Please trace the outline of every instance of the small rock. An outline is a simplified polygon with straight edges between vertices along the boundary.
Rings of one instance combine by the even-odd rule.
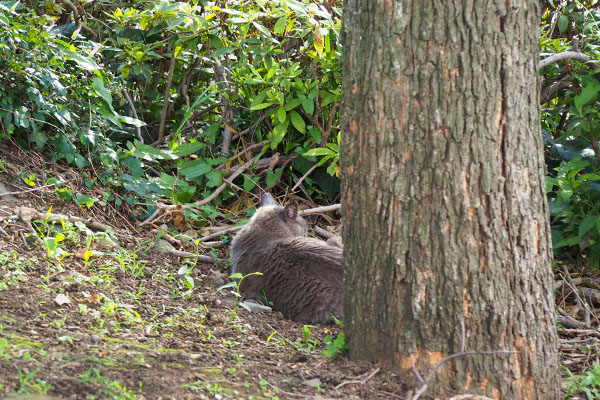
[[[182,234],[188,236],[193,239],[199,238],[198,237],[198,232],[196,230],[190,229],[189,229]]]
[[[102,340],[101,339],[98,335],[91,335],[90,338],[91,342],[94,343],[98,343]]]
[[[70,304],[70,299],[65,294],[61,293],[60,293],[55,297],[54,302],[59,306],[61,306],[66,304]]]
[[[221,300],[217,299],[214,301],[214,305],[218,307],[221,306],[222,303]]]
[[[208,277],[209,281],[213,282],[215,285],[219,287],[224,285],[225,283],[221,273],[213,270]]]
[[[155,248],[164,253],[168,253],[175,248],[167,241],[163,239],[159,239],[159,240],[155,242]]]
[[[250,300],[246,300],[246,301],[241,302],[238,304],[251,312],[272,312],[272,308],[267,306],[262,305]]]
[[[314,379],[307,380],[302,383],[304,384],[311,387],[316,388],[320,387],[321,383],[322,384],[319,378],[312,378]]]
[[[0,194],[3,194],[2,199],[5,200],[13,202],[17,202],[19,201],[14,195],[10,194],[10,192],[3,183],[0,182]]]

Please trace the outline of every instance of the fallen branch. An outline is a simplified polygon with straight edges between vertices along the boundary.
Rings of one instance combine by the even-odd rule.
[[[34,209],[27,207],[18,207],[16,215],[9,217],[12,219],[17,217],[29,223],[34,219],[45,221],[68,221],[74,223],[79,222],[85,224],[87,227],[95,230],[104,232],[110,230],[114,232],[115,230],[111,226],[89,219],[73,216],[59,214],[40,212]]]
[[[196,254],[196,253],[178,250],[172,249],[164,249],[165,252],[174,255],[178,257],[187,258],[196,258],[196,260],[202,262],[206,263],[213,264],[217,261],[221,261],[220,260],[216,260],[212,257],[203,255]]]
[[[575,284],[571,277],[567,267],[564,265],[562,265],[561,268],[564,274],[566,281],[575,295],[576,301],[579,306],[583,309],[585,313],[584,320],[586,327],[590,328],[590,316],[592,313],[588,304],[582,297]],[[581,294],[584,294],[583,290],[581,292]],[[588,288],[580,288],[583,289],[587,289]],[[592,288],[588,290],[593,290]]]
[[[203,237],[198,240],[199,243],[206,242],[212,239],[217,238],[225,234],[230,233],[236,232],[242,229],[243,225],[241,226],[237,226],[226,228]]]
[[[335,387],[336,390],[348,384],[364,384],[369,380],[377,373],[380,371],[380,368],[376,368],[375,370],[370,373],[363,379],[359,380],[355,380],[345,381],[341,383],[336,386]]]
[[[299,211],[299,215],[307,215],[311,214],[322,213],[339,210],[341,208],[341,204],[337,203],[332,205],[313,208]]]
[[[320,236],[326,239],[329,239],[337,235],[324,229],[318,226],[315,226],[314,229],[315,233],[316,233]]]
[[[565,281],[563,280],[559,280],[554,282],[554,290],[558,290],[565,286]],[[583,278],[575,278],[573,279],[572,279],[574,284],[577,285],[581,285],[583,282]]]
[[[561,315],[557,315],[557,319],[562,325],[562,326],[566,328],[585,329],[586,327],[584,323],[576,320],[569,315],[563,310],[557,307],[558,310]]]
[[[229,227],[216,231],[197,240],[201,243],[209,241],[209,240],[221,237],[223,235],[236,232],[242,229],[243,225],[238,226]],[[339,209],[340,204],[335,204],[330,206],[325,206],[308,209],[300,211],[299,214],[304,215],[332,211]],[[315,227],[315,231],[324,229],[318,227]]]
[[[32,192],[36,191],[40,191],[44,189],[52,187],[52,188],[56,188],[56,184],[48,184],[46,185],[40,186],[25,190],[24,190],[13,192],[0,193],[0,197],[5,196],[20,194]],[[60,183],[64,183],[76,180],[74,179],[69,179],[64,181]]]

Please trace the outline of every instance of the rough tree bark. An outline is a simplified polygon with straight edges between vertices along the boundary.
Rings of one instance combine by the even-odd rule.
[[[419,0],[345,0],[343,20],[343,112],[342,169],[346,288],[345,295],[345,326],[352,359],[374,359],[418,385],[411,365],[424,376],[443,358],[462,351],[508,351],[512,353],[467,355],[453,359],[442,367],[430,385],[429,394],[477,393],[500,399],[551,399],[559,397],[557,350],[551,269],[551,250],[544,185],[544,164],[539,126],[538,61],[538,0],[432,2]]]

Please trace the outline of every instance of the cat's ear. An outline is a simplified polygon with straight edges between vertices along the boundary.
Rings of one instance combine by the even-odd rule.
[[[261,207],[264,206],[273,205],[277,205],[277,204],[272,196],[268,193],[264,193],[261,197]]]
[[[285,206],[283,212],[284,220],[287,222],[295,222],[297,218],[298,214],[297,204],[293,203]]]

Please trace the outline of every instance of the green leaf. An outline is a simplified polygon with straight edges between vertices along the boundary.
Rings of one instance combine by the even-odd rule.
[[[175,154],[180,158],[182,158],[195,153],[206,148],[206,143],[201,142],[197,142],[195,143],[185,143],[175,148],[174,153]]]
[[[282,168],[278,168],[274,171],[267,171],[266,181],[267,185],[269,188],[276,184],[280,177],[283,170]]]
[[[233,287],[237,286],[237,282],[233,281],[221,286],[216,290],[219,291],[226,288]]]
[[[597,93],[600,92],[600,83],[594,77],[590,75],[582,76],[582,80],[585,86],[579,96],[575,96],[574,102],[577,110],[581,115],[582,112],[582,107],[596,96]]]
[[[275,126],[272,132],[271,143],[270,142],[271,148],[275,149],[285,136],[287,132],[288,125],[288,121],[286,118],[286,121]]]
[[[302,154],[304,156],[319,156],[323,155],[334,156],[337,154],[335,152],[328,148],[314,148],[316,149],[311,149]]]
[[[93,81],[93,85],[92,86],[95,92],[102,97],[107,104],[111,111],[116,112],[113,108],[112,101],[112,96],[110,92],[104,85],[103,79],[99,77],[95,77]]]
[[[170,151],[166,150],[161,150],[148,145],[146,145],[135,139],[134,144],[135,149],[132,153],[135,157],[151,161],[158,160],[174,160],[179,158]]]
[[[206,174],[206,178],[208,179],[207,186],[210,187],[217,187],[221,185],[222,183],[222,173],[219,171],[215,170],[211,171]]]
[[[309,129],[309,133],[313,139],[316,143],[321,143],[322,138],[322,134],[321,130],[313,127]]]
[[[553,243],[553,249],[557,249],[563,247],[576,245],[580,243],[581,239],[579,236],[572,236],[567,238],[557,241],[559,242]]]
[[[548,177],[547,175],[546,180],[546,193],[548,193],[552,191],[554,187],[558,185],[558,181],[556,178]]]
[[[67,43],[57,40],[56,41],[59,45],[59,49],[62,54],[68,59],[75,62],[79,67],[85,70],[90,71],[100,70],[101,69],[96,63],[93,58],[89,57],[85,57],[76,52],[71,49],[74,48]]]
[[[565,15],[561,15],[558,20],[558,23],[557,23],[559,30],[560,33],[564,33],[566,30],[568,26],[569,21],[567,16]]]
[[[307,98],[301,102],[304,109],[307,114],[312,115],[314,112],[314,99],[308,98]]]
[[[197,178],[206,174],[213,168],[204,161],[206,160],[199,159],[193,160],[184,162],[180,168],[180,172],[187,180],[191,180]]]
[[[306,130],[305,127],[305,123],[302,117],[296,111],[292,111],[290,114],[290,118],[293,126],[300,132],[304,134]]]
[[[256,185],[256,183],[249,177],[245,175],[244,176],[244,180],[243,187],[245,191],[250,192]]]
[[[133,126],[137,127],[141,127],[146,125],[146,123],[138,119],[126,116],[120,116],[119,119],[120,121]]]
[[[250,106],[250,110],[256,111],[254,110],[260,110],[268,107],[274,104],[273,102],[270,102],[266,103],[261,103],[251,107]]]
[[[287,17],[284,16],[277,21],[273,29],[275,34],[281,34],[285,32],[285,28],[287,23]]]
[[[271,33],[267,28],[260,24],[256,22],[252,22],[256,29],[258,30],[266,36],[269,37],[271,37]]]
[[[581,221],[581,222],[579,226],[579,236],[581,237],[587,233],[594,227],[595,227],[600,216],[596,215],[590,215]]]
[[[284,107],[280,106],[277,113],[280,124],[281,123],[285,122],[286,116],[287,116],[286,111]]]
[[[251,108],[261,103],[262,103],[266,96],[268,91],[268,87],[267,89],[263,89],[260,93],[255,96],[250,105],[250,109]]]
[[[293,98],[295,99],[288,100],[286,104],[285,105],[285,110],[288,111],[289,111],[295,108],[302,103],[302,100],[298,98]]]

